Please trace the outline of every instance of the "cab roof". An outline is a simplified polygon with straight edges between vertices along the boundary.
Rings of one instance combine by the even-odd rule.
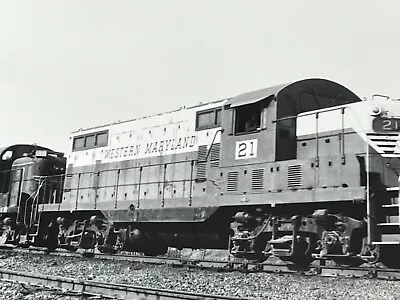
[[[360,98],[347,88],[333,81],[317,78],[312,78],[298,81],[291,83],[287,83],[266,88],[241,94],[230,99],[226,104],[231,107],[235,107],[254,103],[270,97],[275,97],[278,102],[291,102],[286,105],[297,109],[293,109],[293,114],[296,114],[313,109],[320,109],[355,102],[362,101]],[[304,95],[312,96],[313,100],[308,97],[307,101],[315,102],[312,105],[304,105]],[[311,109],[304,109],[306,106]]]

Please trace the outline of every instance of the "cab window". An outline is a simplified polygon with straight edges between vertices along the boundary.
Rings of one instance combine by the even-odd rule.
[[[99,147],[103,146],[107,146],[108,142],[108,132],[102,132],[104,133],[100,133],[96,135],[96,146]]]
[[[217,109],[215,113],[216,114],[215,118],[217,126],[218,125],[222,124],[221,123],[221,119],[222,109]]]
[[[196,113],[196,130],[200,130],[209,129],[217,127],[219,127],[221,123],[221,108],[216,108],[218,109],[210,109],[205,111],[201,111]]]
[[[296,139],[296,123],[294,118],[289,118],[287,119],[283,119],[276,122],[277,126],[276,126],[278,134],[278,138],[283,139]]]
[[[247,133],[256,132],[261,129],[261,106],[257,103],[255,104],[247,105],[240,107],[236,108],[236,123],[235,130],[236,134],[243,134]]]
[[[85,143],[85,138],[83,137],[77,137],[79,138],[75,138],[74,141],[73,146],[73,150],[79,150],[84,149]]]
[[[99,147],[103,147],[108,145],[108,136],[109,132],[107,131],[103,131],[101,132],[93,133],[81,136],[75,137],[74,136],[73,143],[73,151],[85,150]]]
[[[88,135],[90,136],[86,136],[85,147],[86,148],[93,148],[95,145],[95,135]]]
[[[211,112],[205,112],[198,115],[197,123],[197,127],[208,127],[214,125],[214,120],[215,118],[214,111],[209,111]]]

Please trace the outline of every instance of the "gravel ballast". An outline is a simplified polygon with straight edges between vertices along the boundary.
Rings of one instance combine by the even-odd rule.
[[[136,262],[110,261],[73,257],[58,257],[35,254],[20,254],[5,252],[0,255],[0,268],[15,270],[46,275],[67,277],[85,280],[93,280],[101,282],[126,284],[184,291],[239,297],[243,299],[342,299],[399,299],[400,289],[399,283],[395,281],[390,281],[367,279],[354,279],[312,276],[305,276],[292,274],[242,273],[238,272],[222,273],[204,270],[178,268],[156,265],[150,265]],[[1,299],[56,299],[54,298],[13,298],[9,296]],[[7,290],[9,283],[1,282],[1,288]]]
[[[69,293],[65,291],[59,291],[61,292],[47,290],[40,288],[34,287],[29,285],[7,282],[0,282],[0,300],[22,300],[20,299],[28,300],[80,300],[84,298],[76,295],[69,295]],[[96,299],[101,299],[100,297]]]

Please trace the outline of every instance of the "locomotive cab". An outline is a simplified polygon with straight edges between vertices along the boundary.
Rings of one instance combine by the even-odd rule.
[[[280,85],[239,95],[229,100],[224,107],[222,122],[223,133],[221,143],[222,152],[227,154],[222,157],[221,166],[240,165],[247,164],[251,159],[251,163],[281,161],[295,159],[297,155],[297,143],[296,124],[297,116],[301,113],[332,107],[354,102],[361,101],[357,96],[347,89],[340,85],[331,81],[320,79],[309,79],[289,84]]]
[[[354,155],[354,150],[363,152],[365,145],[355,132],[351,129],[344,130],[343,116],[332,124],[326,117],[327,112],[333,111],[340,117],[344,107],[357,107],[357,103],[362,103],[361,99],[348,89],[334,82],[321,79],[307,79],[290,84],[277,86],[240,95],[231,99],[224,106],[222,122],[223,131],[221,139],[221,163],[220,174],[226,184],[222,198],[229,203],[241,203],[243,210],[236,213],[231,227],[234,232],[231,253],[236,256],[251,259],[259,259],[272,254],[294,262],[307,262],[311,257],[311,253],[304,249],[312,249],[321,238],[318,232],[322,230],[320,225],[326,218],[339,219],[343,216],[354,221],[348,223],[348,233],[339,233],[346,237],[364,235],[365,225],[362,221],[366,208],[353,202],[364,198],[365,189],[362,185],[363,169],[360,156]],[[355,239],[345,252],[339,252],[345,256],[360,244]],[[255,120],[256,126],[246,131],[247,124]],[[336,146],[336,141],[341,141],[344,146]],[[330,129],[326,129],[333,124],[337,127]],[[339,255],[334,250],[330,255]],[[304,236],[297,241],[297,236]]]
[[[46,149],[37,146],[29,145],[14,145],[1,149],[0,150],[0,207],[2,212],[6,212],[10,209],[11,211],[15,209],[17,202],[15,198],[12,202],[11,196],[11,192],[15,187],[18,175],[15,175],[28,165],[28,161],[30,161],[35,153],[35,147],[38,149]],[[21,167],[15,167],[22,162]]]

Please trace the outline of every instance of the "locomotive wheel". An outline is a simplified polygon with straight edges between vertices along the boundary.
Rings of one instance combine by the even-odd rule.
[[[259,263],[266,261],[269,257],[269,255],[265,255],[264,252],[265,247],[263,248],[257,247],[254,249],[254,253],[245,257],[247,260],[255,262],[261,262]]]
[[[233,245],[233,243],[231,242],[228,249],[230,254],[237,258],[241,259],[245,259],[249,261],[250,262],[260,262],[260,263],[265,261],[269,258],[271,249],[271,245],[268,244],[268,237],[266,236],[261,235],[254,241],[254,245],[252,246],[251,251],[242,252],[238,254],[239,253],[233,253],[231,252]]]
[[[269,256],[264,255],[262,252],[263,251],[257,251],[256,249],[255,253],[251,253],[241,256],[235,256],[238,258],[243,259],[243,258],[250,262],[262,263],[263,262],[267,260]]]
[[[262,236],[261,238],[256,239],[254,247],[254,260],[258,262],[262,262],[266,261],[269,257],[269,254],[265,254],[271,250],[270,246],[268,243],[267,237]]]
[[[299,254],[295,255],[286,257],[280,257],[281,260],[290,262],[297,268],[305,268],[309,266],[313,261],[314,260],[311,254]]]
[[[50,223],[47,228],[47,231],[42,235],[42,239],[41,244],[42,242],[49,252],[55,251],[58,247],[58,234],[59,232],[58,227],[55,222],[50,222]]]
[[[44,242],[46,246],[48,252],[52,252],[56,250],[58,247],[58,239],[56,238],[52,238],[47,235],[45,235],[44,238]]]
[[[8,227],[7,228],[3,228],[0,232],[1,232],[0,239],[0,245],[4,245],[9,244],[14,245],[18,245],[19,239],[19,234],[17,237],[14,232],[14,234],[13,234],[12,230]],[[14,239],[13,237],[14,236]]]
[[[333,260],[337,265],[347,267],[357,267],[361,265],[366,262],[362,259],[357,257],[347,256],[349,257],[344,256],[344,257],[333,259]]]
[[[76,252],[78,249],[78,247],[73,245],[68,245],[64,247],[66,249],[71,252]]]
[[[3,232],[0,236],[0,245],[2,245],[6,244],[8,237],[7,233],[8,232],[4,231]]]
[[[82,257],[90,258],[94,258],[95,256],[95,252],[93,251],[85,251],[82,253]]]
[[[79,247],[87,250],[88,249],[94,249],[95,246],[97,241],[95,232],[89,230],[84,232],[83,233],[79,242]]]
[[[281,257],[282,260],[291,262],[298,268],[305,268],[307,267],[313,262],[314,258],[312,257],[312,253],[315,247],[316,243],[315,243],[313,238],[309,237],[309,238],[299,240],[296,244],[294,252],[291,256],[283,257]]]
[[[154,256],[163,255],[163,254],[167,253],[169,247],[160,245],[155,245],[152,248],[148,249],[147,249],[142,253],[147,256]]]
[[[102,245],[98,246],[98,249],[101,253],[106,254],[116,254],[118,252],[114,247],[110,246],[107,246]]]

